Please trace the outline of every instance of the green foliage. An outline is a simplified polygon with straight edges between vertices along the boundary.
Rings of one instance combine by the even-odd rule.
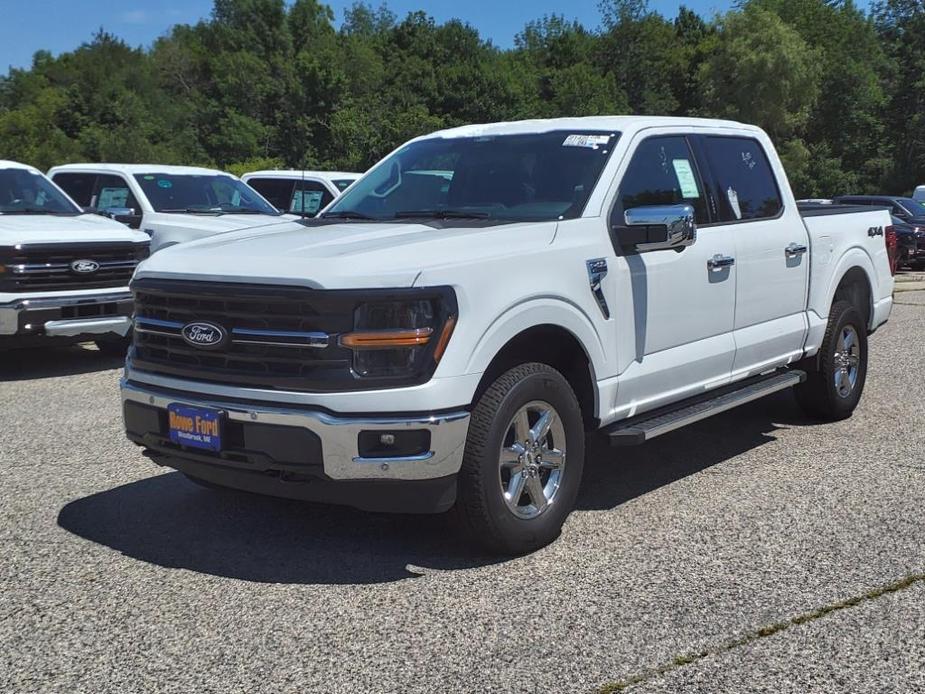
[[[338,26],[332,10],[320,0],[215,0],[211,17],[194,25],[178,25],[146,50],[132,48],[102,29],[78,49],[56,57],[39,50],[29,69],[12,69],[0,79],[0,157],[21,160],[40,167],[78,160],[179,163],[220,166],[238,173],[257,168],[318,167],[363,170],[408,138],[457,124],[527,118],[633,113],[717,116],[758,123],[776,140],[797,195],[817,197],[864,191],[904,192],[925,181],[925,8],[920,0],[881,0],[868,16],[848,0],[744,0],[726,15],[706,19],[683,6],[673,21],[649,9],[646,0],[602,0],[600,27],[587,27],[554,14],[528,23],[508,51],[499,49],[462,21],[439,23],[422,11],[398,18],[385,6],[353,5]]]

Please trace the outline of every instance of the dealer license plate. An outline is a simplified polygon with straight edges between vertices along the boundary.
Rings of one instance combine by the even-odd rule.
[[[213,451],[221,451],[222,412],[218,410],[176,403],[172,403],[168,405],[168,417],[169,435],[172,442],[176,444]]]

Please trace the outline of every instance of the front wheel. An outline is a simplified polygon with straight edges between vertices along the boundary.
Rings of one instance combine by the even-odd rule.
[[[795,389],[797,400],[806,413],[818,419],[833,421],[850,417],[859,402],[866,381],[867,361],[867,335],[866,326],[857,309],[850,302],[838,301],[832,306],[825,335],[818,355],[810,360],[806,381]]]
[[[526,363],[511,369],[494,381],[481,396],[473,408],[463,462],[459,476],[458,498],[454,511],[464,531],[476,543],[493,553],[520,554],[540,548],[556,539],[576,500],[584,463],[584,427],[579,403],[567,380],[554,368],[538,363]]]

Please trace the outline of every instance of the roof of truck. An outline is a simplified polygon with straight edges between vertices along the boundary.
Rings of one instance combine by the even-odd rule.
[[[154,173],[181,175],[223,175],[232,176],[232,174],[219,170],[199,167],[155,164],[130,164],[108,163],[73,163],[53,167],[50,171],[109,171],[132,175]]]
[[[33,167],[19,162],[8,160],[0,160],[0,168],[10,169],[11,168],[22,169],[30,171],[36,173],[41,173],[39,170]]]
[[[624,133],[641,130],[647,128],[671,126],[693,127],[697,128],[726,127],[759,131],[760,129],[756,126],[728,120],[699,118],[651,116],[591,116],[551,119],[539,119],[494,123],[467,125],[443,130],[421,137],[473,137],[483,135],[525,134],[530,133],[573,130],[580,131],[612,131]]]
[[[254,177],[256,176],[268,178],[300,178],[304,176],[308,178],[335,179],[357,179],[364,174],[353,172],[328,171],[274,170],[273,170],[262,170],[245,173],[241,178]]]

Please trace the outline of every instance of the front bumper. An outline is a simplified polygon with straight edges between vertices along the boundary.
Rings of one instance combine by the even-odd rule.
[[[99,336],[126,336],[130,330],[133,305],[131,292],[127,290],[100,294],[19,298],[7,303],[0,304],[0,337],[31,338],[91,338]]]
[[[468,411],[420,415],[356,416],[330,413],[317,409],[214,398],[193,393],[165,390],[123,379],[121,383],[124,421],[128,438],[145,449],[155,462],[222,485],[264,494],[349,505],[368,510],[408,512],[440,512],[448,509],[455,500],[455,478],[460,468],[469,424]],[[222,410],[226,424],[223,450],[218,454],[171,443],[167,429],[167,407],[171,402]],[[429,449],[412,455],[363,457],[360,452],[361,432],[428,432]]]

